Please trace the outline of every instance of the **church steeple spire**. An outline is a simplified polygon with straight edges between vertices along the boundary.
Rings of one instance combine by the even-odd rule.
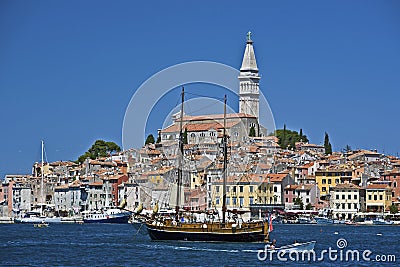
[[[246,47],[243,58],[242,65],[240,71],[247,72],[245,71],[249,72],[258,73],[258,70],[255,55],[253,46],[253,42],[251,38],[251,33],[250,30],[247,34],[247,40]]]
[[[258,73],[258,69],[254,50],[253,46],[253,42],[251,38],[251,33],[250,30],[247,34],[246,46],[240,70],[239,80],[240,84],[239,99],[239,112],[259,117],[259,83],[260,77]]]

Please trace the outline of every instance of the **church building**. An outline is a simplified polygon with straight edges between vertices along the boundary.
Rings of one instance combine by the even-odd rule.
[[[246,140],[249,136],[251,132],[256,136],[266,136],[266,129],[259,125],[259,85],[260,77],[258,71],[251,33],[250,31],[247,35],[246,46],[238,79],[240,84],[239,95],[239,113],[235,113],[227,114],[226,121],[226,131],[232,142],[240,142]],[[183,131],[187,131],[187,139],[189,144],[210,143],[218,142],[220,137],[222,137],[224,115],[220,114],[193,116],[183,115]],[[180,117],[178,112],[173,119],[173,124],[159,131],[162,141],[175,140],[179,138],[179,125]]]

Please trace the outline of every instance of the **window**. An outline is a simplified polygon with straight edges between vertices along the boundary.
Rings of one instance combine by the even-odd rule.
[[[241,197],[239,199],[239,205],[242,206],[244,205],[244,199],[245,198]]]
[[[368,200],[371,200],[371,195],[368,195]]]
[[[243,186],[239,186],[239,192],[242,193],[243,193]]]
[[[335,183],[338,184],[339,183],[339,179],[335,179]]]
[[[345,195],[343,193],[342,198],[343,199],[345,199]]]
[[[306,195],[309,196],[310,192],[308,191],[307,190]]]
[[[326,192],[326,187],[322,187],[322,192]]]
[[[233,205],[237,205],[237,197],[233,197]]]
[[[249,199],[250,203],[250,205],[254,204],[254,197],[250,197]]]
[[[228,186],[226,186],[226,192],[229,192],[230,191],[230,187]]]
[[[249,190],[251,194],[253,191],[253,186],[249,186]]]
[[[285,202],[289,202],[287,197],[286,199],[285,197]]]
[[[274,192],[277,192],[277,188],[278,187],[274,186]]]
[[[349,199],[351,199],[351,195],[349,193],[348,198]]]
[[[342,209],[345,209],[345,204],[343,202],[341,206],[342,206]]]
[[[322,179],[322,184],[326,184],[326,179]]]
[[[374,195],[374,200],[377,200],[377,195]]]
[[[383,201],[383,196],[382,195],[379,196],[381,201],[382,199]]]
[[[357,199],[357,195],[355,193],[354,197],[355,201]]]
[[[230,205],[230,197],[227,197],[226,200],[226,205]]]
[[[348,209],[351,209],[351,203],[348,203]]]
[[[218,186],[216,186],[216,192],[219,193],[220,191],[220,187]]]
[[[337,199],[339,199],[339,195],[337,193],[336,198]]]
[[[218,196],[216,199],[216,205],[219,205],[220,203],[220,198]]]
[[[236,186],[231,187],[233,188],[233,192],[236,193],[237,192],[236,187]]]
[[[333,179],[328,179],[328,184],[331,184],[332,180]]]

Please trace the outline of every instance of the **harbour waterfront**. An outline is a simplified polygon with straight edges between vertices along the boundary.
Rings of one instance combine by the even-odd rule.
[[[52,224],[48,227],[39,229],[32,225],[6,224],[0,226],[0,262],[1,266],[168,266],[267,266],[282,266],[289,263],[293,266],[310,265],[308,261],[294,262],[279,262],[275,256],[274,261],[259,261],[257,257],[258,251],[264,249],[264,243],[226,243],[170,241],[151,241],[143,226],[138,233],[132,225],[94,224],[83,225],[73,224]],[[315,251],[318,256],[322,250],[330,248],[337,249],[337,240],[343,238],[347,240],[347,249],[363,251],[368,249],[373,252],[369,258],[374,259],[374,255],[396,255],[396,263],[392,262],[383,263],[379,262],[330,261],[327,256],[323,262],[316,262],[312,265],[325,266],[331,266],[339,264],[343,266],[383,266],[394,266],[400,259],[398,252],[398,240],[400,240],[400,226],[358,226],[336,225],[278,225],[274,225],[274,230],[271,234],[271,239],[277,239],[277,246],[290,244],[295,241],[302,242],[316,240]]]

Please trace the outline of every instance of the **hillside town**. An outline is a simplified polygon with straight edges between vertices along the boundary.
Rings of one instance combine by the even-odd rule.
[[[398,206],[400,202],[400,159],[367,150],[336,152],[326,155],[322,146],[300,143],[295,150],[280,149],[275,136],[250,138],[244,142],[235,142],[230,145],[231,155],[241,155],[237,157],[230,156],[226,193],[226,201],[228,209],[249,210],[254,217],[258,216],[259,211],[278,210],[331,210],[333,218],[350,220],[361,214],[389,213],[391,206]],[[108,205],[118,206],[125,198],[128,210],[134,210],[141,202],[145,208],[151,209],[157,201],[162,209],[173,208],[173,188],[176,171],[176,155],[172,153],[166,154],[162,146],[167,146],[169,152],[174,149],[169,141],[156,144],[149,144],[138,150],[133,149],[108,157],[92,160],[88,159],[82,164],[66,161],[38,163],[33,164],[31,175],[6,175],[0,187],[0,217],[17,217],[38,207],[43,203],[50,207],[47,211],[62,217],[78,215],[85,211],[99,210]],[[222,201],[222,165],[217,142],[213,144],[196,144],[190,143],[185,145],[184,208],[190,211],[198,211],[221,209]],[[44,175],[44,197],[41,196],[41,175],[42,171]],[[105,203],[108,197],[111,203]]]
[[[104,156],[88,157],[81,162],[63,161],[34,163],[30,174],[7,174],[2,181],[0,189],[0,218],[18,218],[29,212],[40,210],[48,216],[67,217],[80,216],[86,212],[98,211],[111,206],[117,207],[125,202],[125,209],[133,211],[140,205],[150,211],[156,204],[163,210],[174,209],[176,200],[176,179],[179,154],[178,141],[182,125],[185,137],[182,167],[183,171],[183,188],[182,201],[184,210],[198,212],[222,209],[225,188],[227,210],[239,210],[248,213],[250,218],[259,218],[271,211],[284,216],[285,220],[290,220],[290,214],[306,214],[312,212],[324,212],[331,218],[339,220],[353,220],[358,217],[396,214],[400,203],[400,158],[375,151],[350,148],[339,152],[326,151],[327,147],[299,140],[292,146],[285,146],[272,129],[267,129],[259,123],[259,76],[252,40],[249,32],[239,76],[239,113],[205,115],[174,114],[172,124],[158,132],[158,140],[137,149],[133,148]],[[223,188],[223,161],[221,143],[225,130],[228,137],[228,159],[226,187]]]

